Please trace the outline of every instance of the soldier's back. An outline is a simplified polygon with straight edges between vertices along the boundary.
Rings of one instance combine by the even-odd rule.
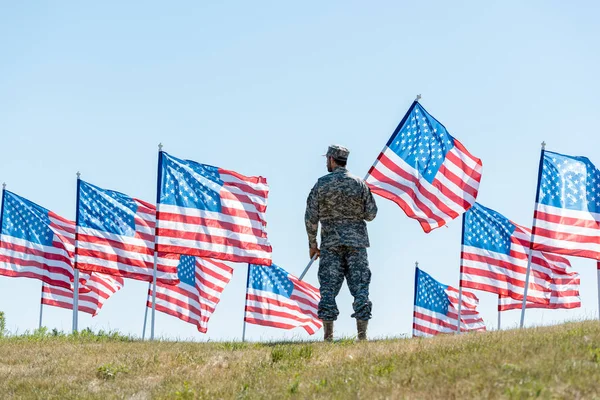
[[[331,173],[320,178],[317,185],[318,216],[321,223],[321,247],[325,248],[339,246],[368,247],[369,243],[365,217],[365,206],[366,196],[370,194],[366,185],[360,178],[352,175],[344,168],[338,168]]]
[[[363,221],[364,211],[364,198],[366,186],[361,179],[351,174],[345,169],[340,168],[319,179],[319,215],[321,219],[359,220]]]

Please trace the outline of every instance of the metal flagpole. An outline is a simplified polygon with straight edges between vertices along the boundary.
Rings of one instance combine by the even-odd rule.
[[[151,329],[150,340],[154,340],[155,322],[155,314],[156,296],[156,292],[157,258],[157,253],[155,250],[154,255],[154,266],[153,270],[152,293],[152,302]],[[156,242],[155,245],[156,247]]]
[[[147,321],[148,309],[147,304],[148,294],[146,295],[145,310],[144,321],[143,325],[142,340],[146,339],[145,338],[146,327]],[[152,285],[149,281],[148,286],[148,291],[152,290],[151,289],[151,285]]]
[[[306,267],[302,273],[299,278],[299,279],[301,282],[309,269],[317,258],[317,254],[315,254],[311,259]]]
[[[73,293],[74,291],[73,300],[73,332],[75,333],[78,329],[78,312],[79,292],[79,270],[75,268],[74,273],[74,288]]]
[[[414,285],[413,304],[413,322],[412,337],[415,337],[414,332],[415,332],[414,325],[415,316],[414,315],[414,310],[416,306],[417,300],[417,286],[418,280],[417,282],[418,266],[419,264],[417,260],[415,263]]]
[[[43,307],[43,287],[44,283],[42,281],[41,288],[41,293],[40,304],[39,323],[39,329],[43,328],[42,327],[42,323]]]
[[[598,297],[598,317],[600,320],[600,261],[597,261],[597,279]]]
[[[78,329],[78,313],[79,291],[79,271],[77,267],[78,253],[78,238],[79,216],[79,209],[80,187],[80,173],[78,170],[77,174],[77,190],[76,213],[76,222],[75,245],[74,265],[73,304],[73,324],[72,328],[74,334]]]
[[[498,315],[498,330],[501,330],[501,304],[500,295],[498,295],[498,311],[497,309]]]
[[[461,323],[462,289],[462,284],[463,274],[462,261],[460,266],[459,283],[459,294],[458,301],[457,324],[457,333],[460,334],[461,332]],[[463,213],[462,218],[462,223],[461,246],[461,255],[462,253],[462,247],[464,244],[465,217],[465,213]]]
[[[537,185],[536,192],[536,197],[534,207],[534,213],[532,225],[532,232],[530,241],[528,261],[525,280],[524,294],[523,297],[521,315],[520,324],[520,328],[523,328],[525,315],[527,297],[529,281],[530,276],[534,241],[536,223],[535,212],[536,207],[539,200],[539,190],[543,165],[544,154],[546,143],[542,141],[541,146],[541,152],[539,165]]]
[[[152,308],[151,329],[150,340],[154,340],[155,319],[156,291],[157,267],[157,260],[158,254],[156,250],[157,246],[157,242],[158,220],[158,208],[159,208],[162,178],[162,167],[161,163],[162,159],[162,142],[158,144],[159,153],[157,182],[156,218],[155,233],[154,260],[153,275],[152,288],[153,286],[152,295]]]
[[[242,338],[242,342],[245,342],[246,324],[246,313],[247,299],[247,295],[249,283],[250,271],[251,266],[248,264],[247,278],[246,289],[245,293],[246,291],[244,310],[243,329]]]

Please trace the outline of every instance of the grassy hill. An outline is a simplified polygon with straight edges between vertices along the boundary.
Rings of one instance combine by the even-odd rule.
[[[549,327],[423,339],[393,339],[361,343],[345,340],[333,343],[275,343],[269,344],[157,342],[142,342],[116,335],[81,334],[77,336],[56,336],[41,333],[16,337],[0,338],[0,398],[132,398],[136,399],[163,398],[417,398],[600,398],[600,324],[594,320]]]

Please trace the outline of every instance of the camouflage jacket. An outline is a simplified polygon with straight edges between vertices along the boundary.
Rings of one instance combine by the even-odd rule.
[[[305,218],[305,223],[309,241],[309,246],[313,248],[317,247],[317,234],[319,221],[321,225],[321,248],[333,247],[343,245],[358,247],[369,247],[369,242],[366,222],[375,219],[377,212],[377,206],[370,190],[363,180],[350,174],[346,168],[337,167],[334,171],[320,178],[312,189],[308,197]]]

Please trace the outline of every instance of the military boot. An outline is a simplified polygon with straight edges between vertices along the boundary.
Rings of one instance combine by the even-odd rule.
[[[324,333],[324,341],[331,342],[333,341],[333,329],[334,321],[323,321]]]
[[[363,341],[367,340],[367,334],[368,320],[362,320],[356,319],[357,324],[357,328],[358,338],[359,341]]]

